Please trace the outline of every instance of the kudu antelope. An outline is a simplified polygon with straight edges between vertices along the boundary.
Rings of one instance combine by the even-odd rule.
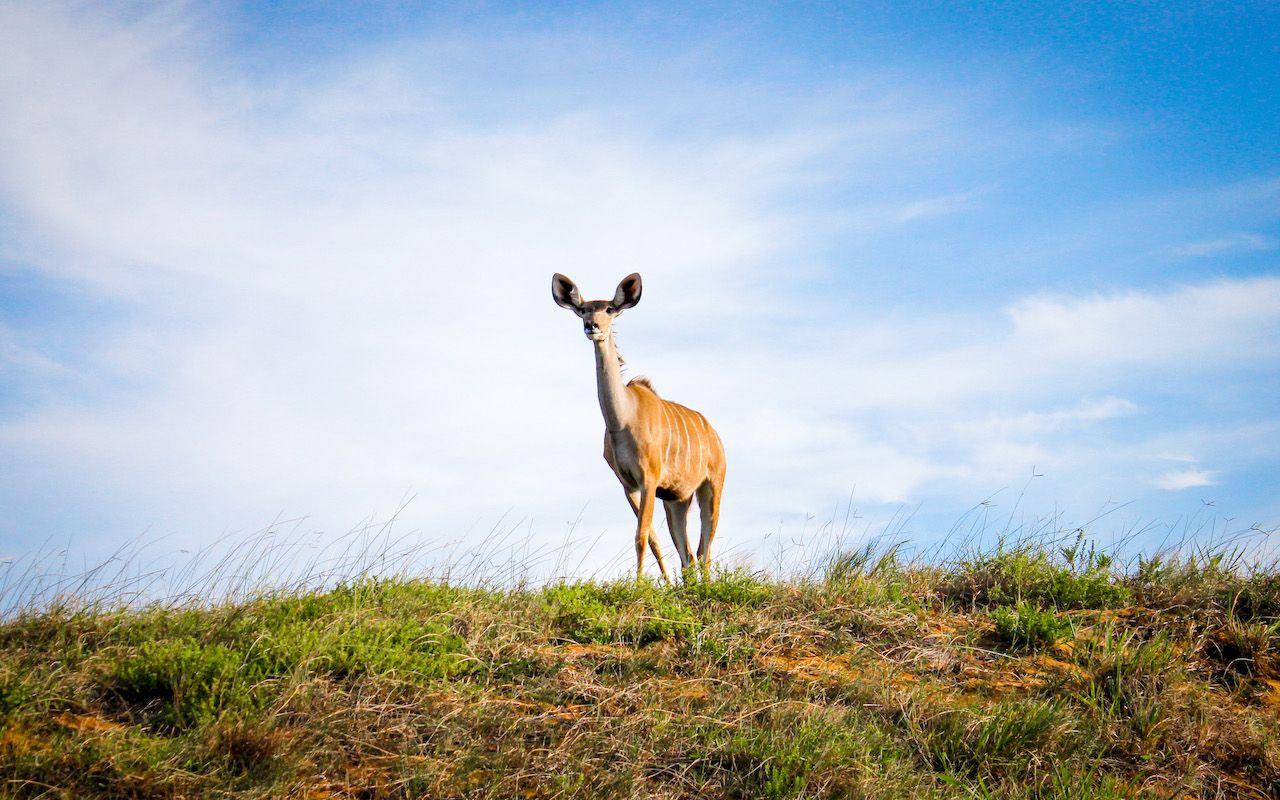
[[[554,302],[581,317],[585,334],[594,346],[598,396],[605,423],[604,457],[621,483],[637,519],[635,542],[637,579],[642,575],[645,546],[649,545],[665,580],[670,580],[652,524],[655,501],[663,500],[669,530],[684,570],[694,561],[689,552],[687,517],[696,496],[701,518],[701,533],[695,563],[708,574],[711,548],[716,531],[725,469],[725,458],[720,437],[701,413],[660,397],[646,378],[636,378],[624,385],[612,325],[619,313],[634,306],[640,301],[642,286],[640,275],[633,273],[621,281],[612,300],[583,301],[574,282],[558,272],[551,278]]]

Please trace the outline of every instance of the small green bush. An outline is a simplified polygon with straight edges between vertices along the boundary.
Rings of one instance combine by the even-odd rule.
[[[337,680],[396,672],[406,677],[433,678],[462,674],[473,668],[463,653],[463,641],[439,623],[410,620],[365,619],[346,617],[321,623],[305,621],[262,632],[255,640],[207,643],[190,637],[145,643],[118,662],[107,679],[107,689],[130,705],[146,709],[156,723],[181,730],[216,718],[228,711],[250,712],[261,709],[273,697],[272,686],[300,669]]]
[[[470,669],[463,653],[464,641],[440,623],[413,620],[361,619],[355,616],[346,616],[322,625],[299,623],[278,629],[273,635],[256,644],[253,657],[264,665],[264,671],[273,675],[285,675],[302,666],[338,679],[395,672],[409,676],[432,678],[461,674]]]
[[[180,730],[213,718],[225,707],[251,711],[261,707],[264,698],[257,685],[265,676],[255,670],[242,653],[217,644],[206,645],[187,639],[143,644],[133,655],[117,661],[108,683],[110,690],[129,705],[143,710],[157,723]]]
[[[1012,649],[1033,650],[1049,647],[1070,634],[1074,628],[1071,621],[1065,618],[1058,618],[1055,614],[1024,603],[1014,607],[998,607],[990,615],[994,623],[997,637],[1001,642]]]
[[[773,591],[769,584],[757,575],[743,570],[717,572],[709,579],[703,578],[697,570],[690,569],[685,581],[676,589],[679,596],[692,602],[702,604],[719,604],[743,608],[751,608],[760,606],[772,595]]]
[[[683,601],[676,589],[662,587],[646,582],[619,581],[607,584],[584,583],[556,585],[543,590],[544,603],[551,613],[553,625],[560,634],[572,641],[587,643],[620,642],[642,644],[663,640],[682,639],[702,627],[698,617]]]
[[[18,671],[0,668],[0,718],[28,708],[35,702],[36,692],[30,681]]]
[[[1081,558],[1073,549],[1064,549],[1069,555],[1060,562],[1043,549],[1019,549],[1004,551],[963,564],[958,577],[959,582],[955,595],[978,605],[1016,605],[1024,603],[1050,609],[1103,609],[1121,606],[1130,598],[1129,590],[1112,575],[1112,562],[1109,556],[1094,551]]]

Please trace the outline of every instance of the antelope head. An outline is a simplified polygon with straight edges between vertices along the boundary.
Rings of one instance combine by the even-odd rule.
[[[583,301],[578,288],[571,279],[557,272],[552,278],[552,291],[554,302],[576,314],[582,319],[584,333],[590,341],[601,342],[610,339],[613,320],[624,310],[635,306],[640,300],[642,289],[641,276],[633,272],[620,282],[612,300]]]

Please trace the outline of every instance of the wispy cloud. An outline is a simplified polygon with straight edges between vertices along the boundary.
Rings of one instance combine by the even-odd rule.
[[[74,376],[74,371],[52,359],[19,343],[11,331],[0,325],[0,377],[7,374],[15,380],[19,379],[14,373],[34,376],[38,379],[43,378],[68,378]]]
[[[1187,257],[1209,257],[1242,252],[1262,252],[1274,250],[1280,247],[1280,241],[1274,237],[1250,232],[1238,232],[1233,234],[1217,238],[1180,244],[1171,248],[1171,252],[1175,255]]]
[[[982,191],[974,190],[856,207],[851,213],[852,223],[862,230],[874,231],[889,226],[901,226],[916,222],[962,213],[976,207]]]
[[[1158,476],[1155,482],[1158,487],[1166,491],[1173,492],[1194,488],[1213,486],[1217,484],[1215,471],[1193,468],[1187,469],[1167,472]]]
[[[1269,336],[1280,323],[1280,278],[1268,277],[1249,280],[1214,281],[1163,290],[1116,293],[1084,298],[1036,297],[1020,302],[1009,310],[1017,338],[1054,360],[1085,361],[1098,366],[1142,364],[1148,367],[1188,358],[1271,360],[1280,352],[1280,345]]]

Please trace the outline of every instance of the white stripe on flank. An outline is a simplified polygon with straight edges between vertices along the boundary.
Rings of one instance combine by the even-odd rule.
[[[689,428],[685,421],[685,412],[681,409],[680,416],[680,442],[681,446],[680,461],[681,471],[685,472],[689,471],[689,453],[690,449],[689,444],[690,441]]]
[[[699,450],[698,462],[699,472],[706,472],[706,455],[705,451],[706,435],[706,420],[699,415],[699,419],[702,429],[698,438]]]
[[[664,451],[664,466],[670,463],[671,459],[672,437],[671,433],[672,429],[671,414],[667,403],[662,402],[661,406],[664,418],[664,427],[667,434],[665,438]]]

